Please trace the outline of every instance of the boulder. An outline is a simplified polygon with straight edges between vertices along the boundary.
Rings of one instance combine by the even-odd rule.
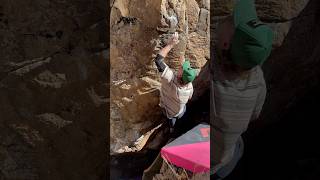
[[[201,68],[209,58],[209,34],[208,22],[209,10],[201,10],[203,15],[199,17],[200,9],[196,0],[187,1],[167,0],[156,1],[150,0],[115,0],[111,10],[110,35],[111,39],[110,43],[111,83],[111,105],[110,109],[111,113],[110,120],[111,131],[110,136],[111,144],[110,149],[112,154],[118,150],[133,143],[143,134],[155,127],[165,119],[159,106],[160,86],[160,75],[157,70],[153,60],[159,50],[165,46],[168,39],[176,30],[179,33],[180,41],[171,51],[165,61],[170,67],[176,70],[180,67],[178,58],[182,53],[191,61],[192,67]],[[153,148],[160,148],[156,146],[162,142],[153,143]],[[199,34],[200,30],[203,34]]]
[[[106,110],[109,102],[108,87],[108,81],[109,77],[106,64],[108,53],[106,39],[107,26],[105,17],[106,7],[105,1],[101,0],[87,1],[66,1],[30,0],[20,1],[0,1],[0,93],[0,179],[93,179],[106,178],[105,172],[107,155],[105,151],[108,114]]]

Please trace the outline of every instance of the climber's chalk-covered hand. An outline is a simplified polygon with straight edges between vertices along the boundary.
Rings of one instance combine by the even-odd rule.
[[[171,39],[170,39],[168,44],[175,45],[179,43],[179,37],[178,32],[176,32],[172,35]]]

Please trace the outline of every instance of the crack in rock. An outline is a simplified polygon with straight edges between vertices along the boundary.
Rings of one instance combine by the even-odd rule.
[[[41,121],[48,125],[52,125],[57,128],[60,129],[61,129],[68,125],[74,123],[71,121],[65,120],[59,116],[53,113],[46,113],[38,115],[37,116],[40,120]]]
[[[36,60],[32,60],[28,62],[17,63],[19,64],[23,64],[22,67],[20,67],[9,72],[9,74],[13,74],[15,75],[22,76],[27,73],[45,64],[50,63],[50,62],[52,58],[50,57],[46,57],[48,58],[39,58]],[[17,66],[17,64],[13,64],[13,66]]]

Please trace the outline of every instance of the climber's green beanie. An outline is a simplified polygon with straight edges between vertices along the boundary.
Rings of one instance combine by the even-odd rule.
[[[183,71],[182,75],[182,79],[184,83],[188,83],[193,81],[195,79],[196,75],[196,73],[194,69],[192,68],[191,68],[189,60],[185,60],[185,61],[182,66]]]
[[[261,65],[267,58],[271,53],[273,37],[273,33],[271,29],[266,25],[259,21],[256,11],[254,1],[252,0],[238,0],[235,6],[234,10],[234,14],[235,32],[231,45],[231,51],[232,61],[236,64],[244,68],[248,69],[253,67],[257,65]]]

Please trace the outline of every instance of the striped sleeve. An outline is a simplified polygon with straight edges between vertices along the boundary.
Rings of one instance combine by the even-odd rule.
[[[169,68],[165,63],[166,67],[162,74],[161,73],[161,77],[169,83],[174,80],[174,75],[175,77],[174,73],[171,68]]]

